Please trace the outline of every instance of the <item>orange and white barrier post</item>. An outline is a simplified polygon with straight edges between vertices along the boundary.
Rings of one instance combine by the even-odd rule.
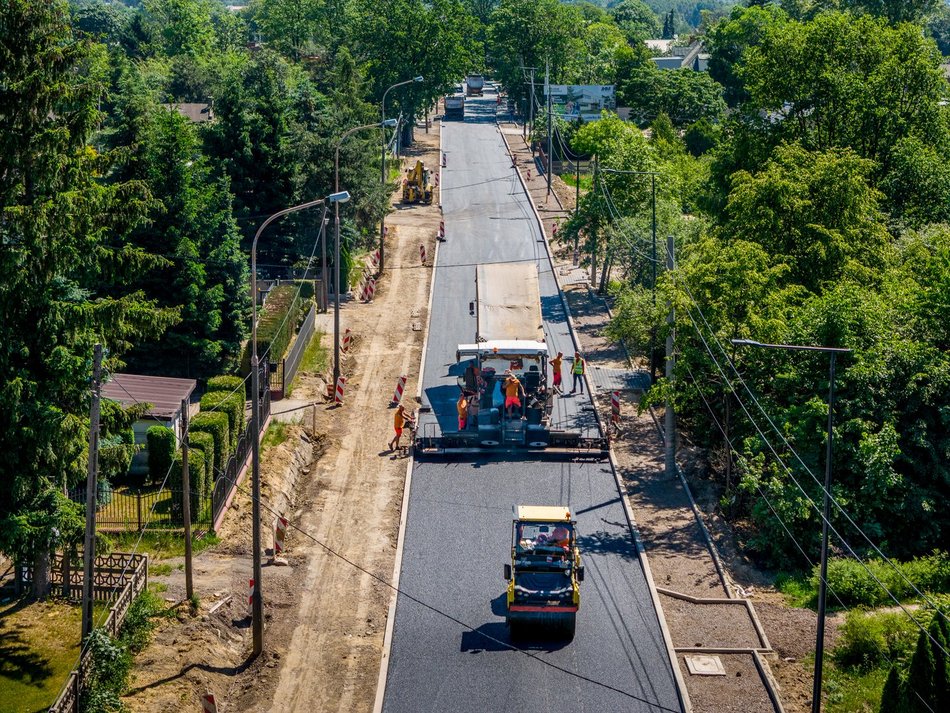
[[[275,520],[274,527],[274,540],[273,553],[275,557],[284,552],[284,544],[288,522],[286,518],[278,516]]]
[[[340,375],[337,380],[334,398],[334,403],[343,405],[344,392],[346,380],[346,377]]]
[[[426,249],[424,244],[420,244],[420,258],[422,266],[427,264],[427,258]]]
[[[446,167],[447,163],[446,153],[444,151],[442,154],[442,164],[441,162],[442,167]]]
[[[620,398],[620,391],[611,391],[611,422],[615,425],[619,425],[621,409]]]
[[[217,709],[215,699],[212,693],[209,692],[201,696],[202,713],[217,713]]]
[[[407,380],[407,375],[402,375],[398,377],[397,382],[393,396],[391,400],[391,405],[394,406],[399,405],[403,396],[404,391]]]

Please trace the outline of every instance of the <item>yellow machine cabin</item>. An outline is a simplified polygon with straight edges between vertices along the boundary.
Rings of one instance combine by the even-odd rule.
[[[430,172],[425,167],[422,161],[417,161],[414,167],[407,170],[406,176],[403,181],[403,186],[402,203],[421,203],[430,204],[432,201],[432,187],[430,179]]]

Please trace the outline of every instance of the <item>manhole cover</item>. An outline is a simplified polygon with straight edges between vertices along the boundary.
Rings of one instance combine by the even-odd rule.
[[[700,655],[684,656],[689,672],[694,675],[708,675],[725,676],[725,672],[721,660],[718,656]]]

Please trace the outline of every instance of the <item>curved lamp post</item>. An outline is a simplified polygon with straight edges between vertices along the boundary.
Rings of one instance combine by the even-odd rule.
[[[251,252],[251,290],[252,302],[251,343],[251,425],[254,436],[251,440],[252,466],[252,549],[254,586],[252,601],[253,655],[261,654],[263,647],[263,602],[261,593],[262,577],[260,512],[260,370],[257,349],[257,296],[256,251],[259,239],[268,225],[285,215],[335,201],[336,193],[328,197],[308,202],[282,210],[268,217],[257,230],[252,243]]]
[[[419,75],[411,79],[393,84],[384,91],[381,102],[381,125],[386,126],[395,126],[395,120],[388,120],[394,123],[388,124],[385,115],[385,105],[386,97],[390,90],[405,85],[412,83],[420,83],[424,81],[423,75]],[[384,211],[380,221],[380,250],[379,272],[382,273],[384,266],[384,254],[385,218],[386,212],[384,207]],[[386,177],[386,141],[384,132],[382,137],[381,152],[381,183],[385,191]]]
[[[807,351],[827,353],[830,357],[827,431],[826,438],[826,461],[823,492],[823,507],[818,606],[818,618],[816,638],[816,648],[813,687],[812,713],[821,713],[821,690],[822,684],[827,577],[827,568],[830,512],[830,493],[833,445],[833,422],[836,355],[852,353],[850,349],[829,347],[763,343],[746,339],[731,339],[732,345],[793,351]]]

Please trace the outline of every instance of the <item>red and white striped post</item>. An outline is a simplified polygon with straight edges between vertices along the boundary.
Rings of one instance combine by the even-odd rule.
[[[402,375],[398,377],[394,393],[390,403],[393,406],[399,405],[403,396],[404,391],[407,380],[407,375]]]
[[[334,398],[334,403],[343,405],[344,392],[346,380],[346,377],[340,375],[337,381]]]
[[[420,259],[423,266],[427,264],[427,258],[426,249],[424,244],[420,244]]]
[[[350,328],[346,328],[343,336],[341,346],[341,350],[346,354],[350,348],[352,337]]]
[[[370,254],[370,259],[372,268],[374,269],[378,268],[380,255],[379,249],[377,249]]]
[[[367,281],[362,299],[366,302],[372,301],[375,295],[376,286],[376,282],[375,278],[371,278]]]
[[[201,696],[202,713],[217,713],[217,709],[215,699],[212,693],[209,692]]]
[[[255,580],[250,578],[249,583],[249,591],[248,602],[250,606],[253,602],[255,591]]]
[[[444,220],[440,220],[439,232],[438,237],[445,239],[445,229]]]
[[[620,396],[620,391],[611,391],[611,422],[615,425],[619,425],[621,409]]]
[[[273,551],[275,557],[284,551],[284,544],[288,522],[286,518],[278,516],[275,520],[274,527],[274,544]]]

